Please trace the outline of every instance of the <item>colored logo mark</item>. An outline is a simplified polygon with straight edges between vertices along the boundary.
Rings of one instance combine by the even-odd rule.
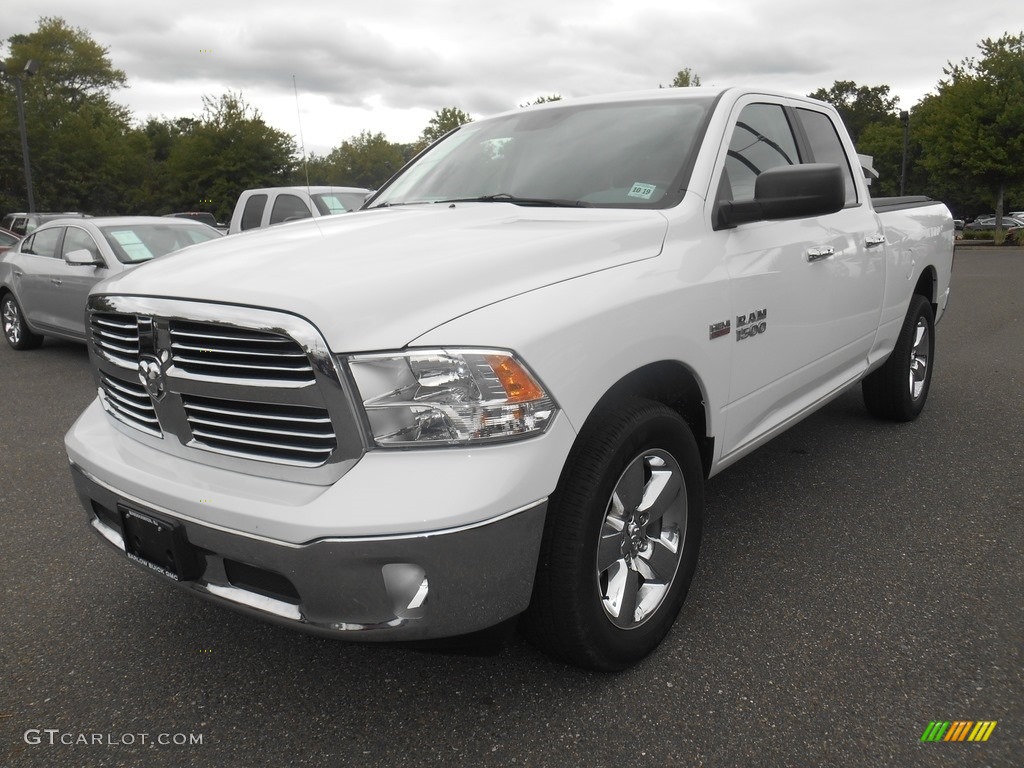
[[[948,741],[961,742],[965,741],[978,742],[988,741],[998,721],[931,721],[920,738],[921,742],[931,742]]]

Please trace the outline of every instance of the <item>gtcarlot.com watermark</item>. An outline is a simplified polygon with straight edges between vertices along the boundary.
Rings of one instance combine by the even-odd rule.
[[[46,729],[29,729],[24,732],[23,741],[30,746],[103,746],[107,747],[148,746],[152,745],[186,747],[204,745],[204,733],[131,733],[75,732],[48,728]]]

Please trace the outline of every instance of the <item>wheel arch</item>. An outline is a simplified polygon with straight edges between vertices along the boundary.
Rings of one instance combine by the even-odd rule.
[[[599,399],[587,418],[587,422],[599,417],[602,412],[614,407],[615,403],[631,398],[642,398],[661,403],[675,411],[686,421],[699,447],[704,474],[707,478],[714,456],[714,438],[708,434],[707,400],[703,383],[693,370],[679,361],[665,360],[647,364],[623,376]]]
[[[921,295],[932,305],[933,314],[937,314],[938,306],[937,286],[938,286],[937,274],[934,266],[930,265],[924,269],[915,286],[913,293]]]

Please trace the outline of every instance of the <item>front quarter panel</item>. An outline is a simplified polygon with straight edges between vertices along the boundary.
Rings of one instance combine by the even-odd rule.
[[[709,325],[729,319],[728,282],[724,269],[702,255],[698,239],[686,236],[686,228],[670,227],[664,252],[658,257],[597,272],[517,296],[457,318],[417,338],[410,346],[477,346],[513,348],[534,371],[578,432],[600,400],[618,381],[648,364],[669,361],[684,366],[696,375],[704,394],[709,435],[715,434],[728,386],[728,368],[731,351],[730,337],[710,339]]]

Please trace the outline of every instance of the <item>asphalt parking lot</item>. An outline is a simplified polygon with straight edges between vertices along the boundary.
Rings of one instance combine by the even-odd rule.
[[[85,347],[48,340],[39,351],[16,353],[0,342],[0,575],[4,586],[0,616],[0,764],[90,766],[475,765],[578,766],[1012,766],[1024,755],[1024,440],[1023,249],[972,248],[957,251],[950,312],[937,329],[936,367],[928,406],[918,422],[896,426],[872,420],[852,391],[710,482],[702,559],[687,604],[664,646],[636,668],[614,676],[586,673],[550,661],[516,636],[498,655],[464,655],[323,640],[261,623],[194,598],[141,573],[88,532],[67,468],[62,435],[94,395]],[[934,720],[998,721],[985,743],[921,743],[922,732]]]

